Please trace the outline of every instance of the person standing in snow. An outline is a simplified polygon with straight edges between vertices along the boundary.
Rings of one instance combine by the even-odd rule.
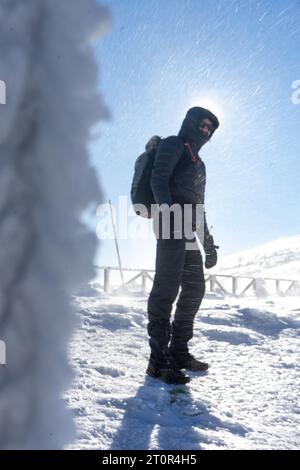
[[[167,383],[183,384],[189,382],[190,378],[182,372],[182,369],[193,371],[205,371],[209,365],[198,360],[189,352],[188,342],[193,336],[193,323],[205,293],[205,283],[202,256],[194,232],[199,228],[193,223],[192,230],[193,240],[198,248],[190,250],[186,246],[187,240],[185,234],[178,238],[174,236],[174,223],[170,238],[162,237],[161,230],[157,236],[156,269],[153,285],[147,303],[149,344],[151,352],[146,374],[151,377],[159,379]],[[179,204],[181,208],[186,204],[191,204],[193,208],[198,204],[204,204],[206,172],[204,163],[198,154],[202,146],[208,142],[219,125],[217,117],[208,110],[200,107],[193,107],[188,111],[177,136],[171,136],[161,141],[154,161],[151,179],[151,188],[158,208],[163,204],[169,207],[173,204]],[[205,268],[211,268],[217,264],[217,253],[213,238],[209,232],[204,213],[204,235],[201,240],[205,254]],[[170,323],[172,307],[181,286],[181,291],[176,306],[174,321]]]

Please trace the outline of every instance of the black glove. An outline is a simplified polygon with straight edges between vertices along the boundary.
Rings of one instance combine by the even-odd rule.
[[[219,249],[219,246],[215,245],[214,242],[212,235],[208,235],[205,239],[203,245],[203,246],[205,253],[205,269],[209,269],[213,267],[217,264],[217,249]]]

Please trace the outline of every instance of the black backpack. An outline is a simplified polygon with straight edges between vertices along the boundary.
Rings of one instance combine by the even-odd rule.
[[[155,201],[151,186],[151,177],[155,156],[162,138],[155,135],[149,141],[146,145],[146,151],[138,157],[135,163],[133,180],[131,187],[131,200],[136,214],[145,217],[151,217],[151,204],[155,204]],[[188,143],[184,143],[188,150],[190,156],[194,162],[197,161]],[[140,203],[147,208],[147,212],[141,210]]]
[[[151,176],[156,153],[162,138],[158,136],[153,136],[147,144],[145,152],[138,157],[135,163],[133,180],[131,187],[131,200],[135,211],[137,215],[146,216],[146,214],[140,210],[142,208],[134,205],[143,204],[147,209],[150,214],[151,204],[155,204],[155,201],[151,186]]]

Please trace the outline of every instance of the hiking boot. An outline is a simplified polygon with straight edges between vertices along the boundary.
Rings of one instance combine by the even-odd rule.
[[[207,370],[209,366],[207,363],[197,360],[193,355],[188,352],[183,352],[185,353],[172,354],[172,359],[174,366],[175,367],[180,370],[180,369],[184,369],[195,372],[202,372]]]
[[[183,373],[179,370],[175,369],[172,365],[168,363],[160,368],[156,367],[149,363],[148,367],[146,371],[147,375],[153,378],[158,379],[168,384],[185,384],[190,382],[190,378]]]

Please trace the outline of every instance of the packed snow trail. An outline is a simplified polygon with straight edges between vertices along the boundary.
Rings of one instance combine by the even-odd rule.
[[[81,325],[72,342],[70,356],[77,372],[73,387],[66,396],[66,401],[76,417],[78,432],[77,442],[71,447],[78,449],[175,449],[298,449],[300,444],[299,367],[300,362],[299,341],[300,309],[298,297],[259,300],[210,297],[205,298],[195,323],[195,334],[191,344],[191,351],[199,358],[208,361],[211,366],[208,372],[200,374],[190,373],[192,380],[188,385],[178,387],[165,384],[145,376],[149,350],[147,332],[146,297],[138,294],[125,297],[105,294],[91,288],[85,294],[74,299]]]

